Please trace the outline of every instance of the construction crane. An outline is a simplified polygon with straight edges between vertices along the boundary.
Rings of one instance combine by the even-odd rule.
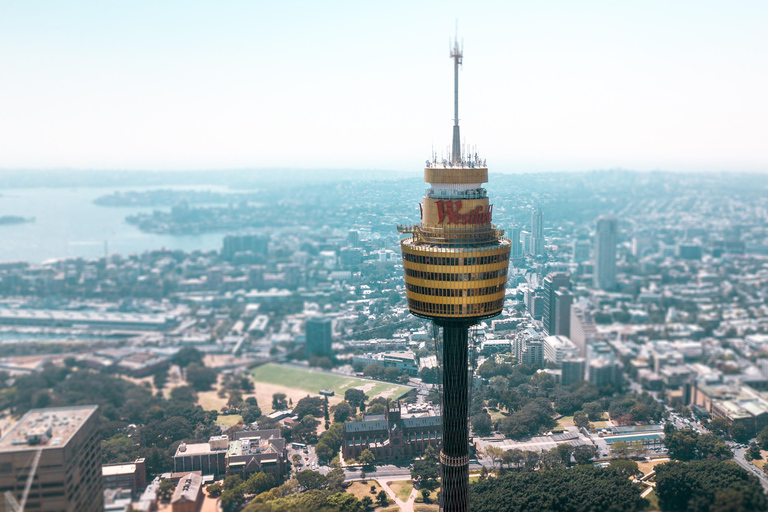
[[[19,503],[10,491],[6,491],[4,495],[6,504],[6,509],[12,512],[24,512],[26,504],[42,453],[42,448],[38,448],[34,453],[32,462],[23,493]]]

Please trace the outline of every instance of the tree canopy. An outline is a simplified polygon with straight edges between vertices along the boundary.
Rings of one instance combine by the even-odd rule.
[[[558,468],[547,470],[514,472],[495,478],[475,483],[470,486],[472,512],[524,512],[533,511],[584,512],[592,511],[619,512],[630,512],[643,510],[648,502],[640,497],[641,490],[618,471],[612,468],[598,468],[591,465],[584,465],[571,468]]]
[[[656,466],[656,491],[662,511],[714,512],[718,511],[747,512],[761,512],[768,511],[768,503],[758,479],[731,461],[703,460],[702,461],[682,462],[673,461]]]

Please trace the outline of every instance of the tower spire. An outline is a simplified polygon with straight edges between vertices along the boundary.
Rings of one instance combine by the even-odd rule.
[[[455,88],[454,101],[454,120],[452,146],[451,162],[455,164],[461,164],[461,159],[460,132],[459,125],[458,102],[458,85],[459,67],[462,63],[463,57],[463,47],[459,49],[458,40],[457,32],[454,41],[450,56],[454,61],[454,84]]]

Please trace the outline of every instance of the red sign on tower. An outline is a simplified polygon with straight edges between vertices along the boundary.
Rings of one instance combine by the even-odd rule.
[[[488,205],[486,209],[482,206],[478,206],[466,213],[461,213],[462,204],[461,200],[439,200],[436,202],[438,217],[438,223],[442,224],[444,220],[447,220],[446,224],[456,224],[460,225],[477,224],[487,224],[491,223],[492,215],[492,205]]]

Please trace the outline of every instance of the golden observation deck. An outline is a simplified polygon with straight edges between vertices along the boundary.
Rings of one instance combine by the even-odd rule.
[[[454,162],[429,162],[424,172],[424,181],[430,185],[421,204],[421,223],[413,226],[398,226],[398,232],[412,235],[401,240],[401,246],[409,310],[415,315],[432,319],[438,322],[466,322],[494,316],[500,313],[503,308],[511,244],[509,240],[503,237],[504,232],[492,225],[492,207],[482,184],[488,181],[488,172],[484,161],[475,157]]]

